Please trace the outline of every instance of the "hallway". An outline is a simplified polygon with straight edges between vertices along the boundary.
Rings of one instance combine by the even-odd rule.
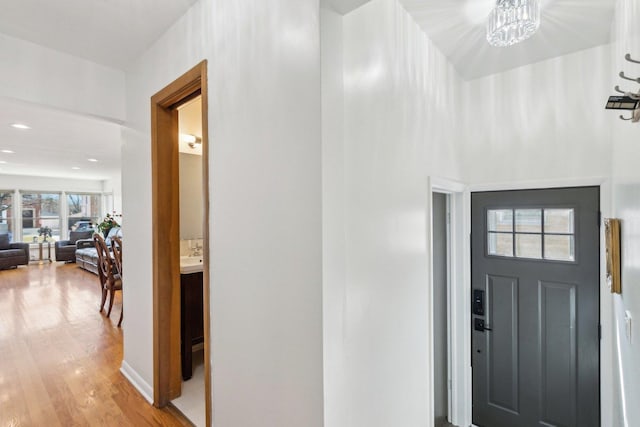
[[[0,270],[0,392],[0,426],[19,426],[117,425],[126,426],[189,426],[189,422],[176,415],[169,409],[159,410],[149,405],[119,372],[122,356],[122,330],[116,327],[121,308],[119,294],[110,320],[98,312],[100,294],[97,276],[80,269],[74,264],[31,265],[13,270]]]

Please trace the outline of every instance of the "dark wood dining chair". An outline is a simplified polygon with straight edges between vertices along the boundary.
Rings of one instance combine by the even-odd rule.
[[[102,312],[104,308],[108,294],[108,290],[105,286],[106,279],[102,271],[101,267],[103,254],[102,253],[102,248],[96,239],[95,233],[92,237],[93,243],[98,257],[97,266],[97,274],[98,274],[101,291],[101,299],[99,311]]]
[[[113,253],[113,258],[116,270],[120,277],[122,287],[123,276],[122,269],[122,240],[118,237],[111,237],[111,245]],[[124,299],[123,297],[121,312],[117,327],[120,327],[123,319],[123,309]]]
[[[106,316],[109,318],[115,297],[115,292],[118,290],[122,290],[122,282],[121,277],[118,273],[113,259],[103,237],[99,233],[94,233],[93,238],[98,256],[98,266],[99,274],[101,274],[102,290],[102,299],[100,311],[103,311],[106,295],[109,294],[109,304]]]

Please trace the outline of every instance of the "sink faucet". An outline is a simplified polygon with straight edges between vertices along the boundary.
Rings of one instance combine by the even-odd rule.
[[[201,256],[202,254],[202,247],[200,244],[196,243],[195,247],[191,249],[191,256]]]

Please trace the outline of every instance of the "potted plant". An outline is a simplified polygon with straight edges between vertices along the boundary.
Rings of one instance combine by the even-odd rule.
[[[44,227],[40,227],[38,231],[40,237],[43,237],[43,242],[47,242],[49,237],[50,239],[52,236],[52,232],[51,228],[47,226],[42,226]]]
[[[113,214],[107,213],[103,220],[96,226],[97,230],[101,232],[105,238],[108,236],[110,230],[115,227],[120,227],[120,224],[116,221],[116,217],[120,217],[123,215],[118,215],[114,212]]]

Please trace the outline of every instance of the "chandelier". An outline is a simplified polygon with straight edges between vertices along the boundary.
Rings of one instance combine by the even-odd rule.
[[[487,23],[487,40],[490,45],[499,47],[508,46],[518,43],[528,38],[535,33],[540,24],[540,0],[497,0],[497,4],[489,15]]]

